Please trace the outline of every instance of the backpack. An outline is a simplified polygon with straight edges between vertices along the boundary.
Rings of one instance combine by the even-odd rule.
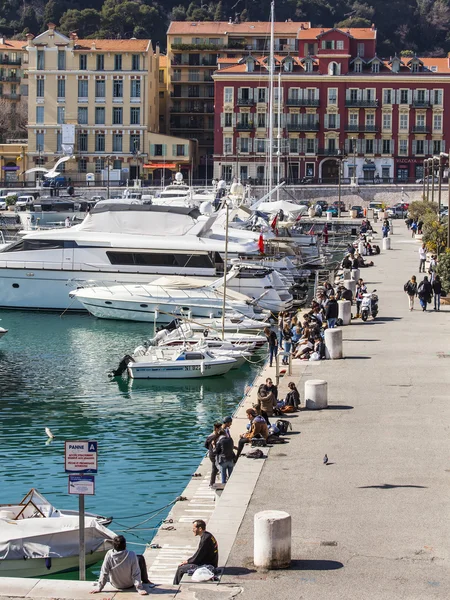
[[[404,288],[403,288],[405,292],[407,292],[409,288],[410,283],[409,281],[404,284]]]
[[[289,421],[281,419],[277,420],[276,425],[280,432],[280,434],[287,434],[289,427],[292,431],[292,425]]]

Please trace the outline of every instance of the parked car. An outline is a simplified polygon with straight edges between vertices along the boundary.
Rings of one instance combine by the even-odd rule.
[[[387,208],[387,213],[388,217],[393,218],[406,218],[407,213],[407,209],[406,209],[401,205],[395,205],[395,206]]]
[[[350,210],[352,211],[356,211],[357,215],[355,216],[358,218],[362,218],[364,217],[364,213],[363,208],[361,205],[353,205]]]
[[[306,200],[300,200],[299,199],[298,204],[301,205],[308,207],[310,206],[310,201]]]
[[[334,217],[338,217],[338,206],[333,204],[327,208],[327,212],[331,212],[333,218]]]
[[[340,201],[340,208],[341,212],[342,212],[346,211],[346,207],[344,202],[342,201]],[[338,207],[339,201],[335,201],[333,204],[336,208],[338,211]]]
[[[0,210],[6,210],[7,208],[7,204],[6,199],[7,201],[7,196],[0,196]]]
[[[426,183],[428,183],[428,179],[431,185],[432,181],[432,176],[428,176],[424,178],[420,178],[416,180],[416,183],[420,184],[425,182]],[[434,182],[437,183],[439,182],[439,178],[438,177],[434,177]]]
[[[323,200],[319,200],[314,204],[316,205],[320,205],[322,209],[323,213],[324,212],[328,209],[328,205],[329,206],[327,202]]]
[[[66,178],[64,177],[53,177],[55,178],[45,179],[43,183],[43,187],[52,187],[57,188],[66,186]]]
[[[20,195],[17,200],[16,205],[15,203],[16,208],[23,209],[32,206],[35,199],[33,195]]]
[[[380,202],[370,202],[369,207],[369,209],[373,209],[375,211],[382,210],[383,204]]]

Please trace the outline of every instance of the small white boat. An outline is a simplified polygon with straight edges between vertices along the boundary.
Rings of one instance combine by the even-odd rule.
[[[223,329],[225,333],[255,332],[260,333],[266,327],[271,325],[268,322],[254,319],[243,316],[235,315],[237,316],[227,316],[222,324],[222,318],[195,319],[191,324],[192,329],[194,332],[203,331],[206,329],[214,330],[219,332]]]
[[[0,338],[1,338],[7,334],[8,332],[8,330],[1,327],[0,328]]]
[[[79,564],[79,515],[74,511],[63,511],[56,509],[41,495],[35,490],[31,490],[18,505],[0,505],[0,577],[31,577],[38,578],[48,575],[77,569]],[[103,559],[106,553],[112,546],[112,541],[116,534],[101,524],[111,521],[97,515],[86,514],[85,523],[86,565],[90,566]]]
[[[201,378],[225,374],[232,369],[236,362],[234,358],[225,356],[221,357],[216,357],[207,350],[172,349],[150,348],[147,353],[140,356],[136,355],[130,357],[127,366],[129,377],[136,379],[176,379]]]

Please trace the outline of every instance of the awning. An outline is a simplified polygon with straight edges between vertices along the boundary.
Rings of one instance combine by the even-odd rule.
[[[373,164],[364,164],[363,166],[363,170],[375,170],[376,168],[377,167]]]
[[[3,165],[2,170],[7,171],[17,171],[21,168],[18,166],[4,166]]]
[[[143,168],[148,169],[176,169],[177,165],[174,163],[148,163],[150,164],[145,164],[144,163]]]

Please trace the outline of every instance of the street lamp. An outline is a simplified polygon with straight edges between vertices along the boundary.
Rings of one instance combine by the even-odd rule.
[[[337,160],[338,164],[338,220],[341,216],[341,183],[342,167],[342,163],[345,157],[345,155],[340,148],[338,151],[338,156]]]
[[[440,215],[441,203],[442,186],[443,164],[442,156],[440,155],[439,154],[438,163],[438,170],[439,168],[438,175],[438,215]]]
[[[107,161],[107,199],[111,198],[110,197],[110,161],[111,157],[112,156],[108,155],[105,157]]]

